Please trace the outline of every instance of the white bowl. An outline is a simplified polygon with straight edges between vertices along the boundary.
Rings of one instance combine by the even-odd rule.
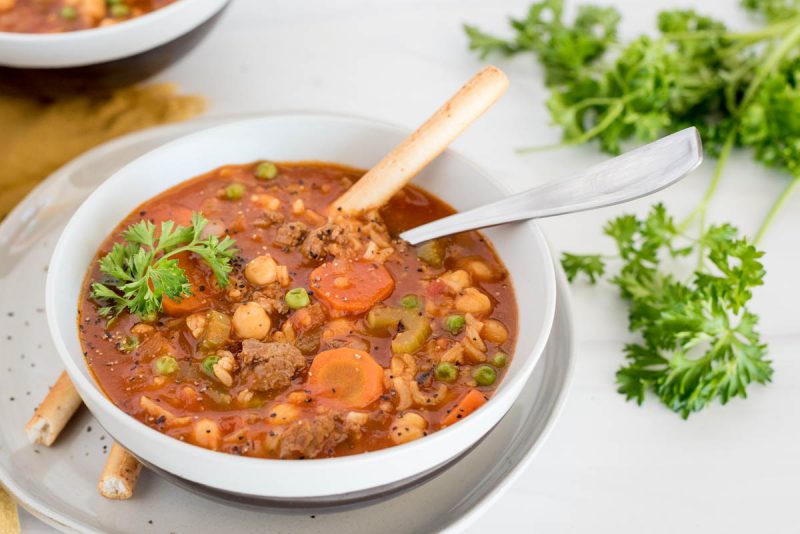
[[[83,278],[98,248],[111,230],[132,210],[155,195],[183,181],[226,164],[268,159],[279,161],[322,160],[368,169],[409,133],[403,129],[356,118],[308,114],[291,114],[241,121],[205,130],[171,142],[137,159],[110,177],[82,204],[67,225],[58,242],[49,267],[46,291],[46,308],[51,334],[66,369],[88,408],[115,439],[147,463],[183,479],[224,492],[257,498],[286,499],[321,498],[391,487],[439,467],[468,449],[497,424],[514,402],[543,351],[553,320],[556,295],[555,277],[549,250],[535,223],[508,225],[486,231],[512,276],[518,301],[520,329],[515,354],[506,376],[489,402],[459,423],[408,444],[346,457],[297,461],[248,458],[210,451],[166,436],[125,414],[106,397],[94,380],[83,357],[78,335],[76,310]],[[502,189],[464,157],[448,149],[414,180],[458,209],[467,209],[504,196]]]
[[[24,33],[0,32],[0,65],[27,68],[57,68],[76,67],[103,63],[130,57],[161,46],[182,36],[210,19],[224,7],[229,0],[179,0],[174,3],[155,11],[128,21],[104,27],[70,32],[34,34]]]

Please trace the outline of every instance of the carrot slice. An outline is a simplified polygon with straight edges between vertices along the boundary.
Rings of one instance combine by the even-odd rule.
[[[342,347],[318,353],[314,359],[309,369],[309,382],[320,395],[333,399],[338,403],[351,408],[362,408],[366,407],[375,401],[384,393],[384,370],[368,353],[347,347]]]
[[[368,311],[371,307],[391,295],[395,285],[394,280],[389,272],[383,265],[359,261],[345,260],[334,260],[323,264],[309,274],[309,284],[317,297],[340,315],[354,315]]]
[[[471,389],[450,411],[444,419],[442,423],[443,427],[451,425],[472,413],[486,403],[487,399],[478,389]]]
[[[202,287],[208,287],[208,282],[205,275],[198,265],[197,260],[193,259],[188,252],[177,254],[174,256],[178,261],[179,268],[183,269],[192,288],[192,295],[186,296],[179,299],[173,299],[165,295],[162,300],[162,304],[164,312],[172,316],[181,316],[189,314],[206,306],[208,302],[208,297],[199,289]]]

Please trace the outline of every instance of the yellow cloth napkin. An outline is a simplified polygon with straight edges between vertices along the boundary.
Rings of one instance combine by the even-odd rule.
[[[11,496],[0,486],[0,534],[20,534],[20,525],[16,505]]]
[[[157,84],[148,86],[124,88],[102,97],[74,97],[48,102],[43,102],[0,93],[0,220],[39,182],[65,163],[89,149],[114,137],[148,127],[187,119],[201,113],[206,106],[202,97],[178,94],[173,84]],[[12,497],[0,487],[0,534],[19,534],[20,528],[16,506]]]
[[[48,102],[42,102],[21,97],[0,94],[0,220],[4,217],[37,183],[65,163],[94,146],[114,137],[151,126],[187,119],[202,112],[205,106],[202,97],[178,94],[173,84],[157,84],[148,86],[124,88],[103,97],[74,97]]]

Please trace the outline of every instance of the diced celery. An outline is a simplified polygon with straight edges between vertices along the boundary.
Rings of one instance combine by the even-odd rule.
[[[396,328],[402,317],[402,312],[400,308],[381,307],[377,307],[370,310],[367,316],[366,320],[368,328],[377,334],[388,335],[390,328]]]
[[[208,313],[207,324],[201,338],[199,346],[202,350],[209,351],[218,349],[226,343],[230,335],[231,327],[231,320],[228,315],[213,310]]]
[[[401,320],[403,327],[403,331],[398,333],[392,341],[392,351],[396,354],[413,353],[420,349],[428,339],[432,332],[429,319],[423,314],[416,310],[403,310]]]
[[[442,240],[438,239],[434,239],[421,244],[416,247],[417,257],[432,267],[441,268],[443,265],[445,257],[445,246]]]

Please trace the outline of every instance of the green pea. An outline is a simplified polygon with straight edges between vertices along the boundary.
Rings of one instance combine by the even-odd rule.
[[[452,334],[456,334],[464,328],[465,324],[465,319],[462,315],[450,315],[445,318],[443,324],[445,329]]]
[[[401,298],[400,303],[403,308],[413,309],[418,308],[420,303],[417,295],[410,294]]]
[[[133,336],[126,336],[125,338],[117,343],[117,348],[124,352],[129,353],[136,349],[139,345],[139,339]]]
[[[303,308],[310,304],[310,299],[307,292],[304,288],[300,287],[298,288],[294,288],[288,291],[285,296],[285,301],[291,310],[295,310]]]
[[[472,374],[473,377],[479,386],[490,386],[495,383],[496,379],[496,372],[494,368],[488,365],[483,365],[476,367]]]
[[[173,356],[168,355],[162,356],[153,361],[153,365],[155,372],[160,375],[168,375],[173,373],[178,370],[178,364],[176,359]]]
[[[507,364],[508,358],[508,354],[501,352],[497,352],[492,359],[492,364],[496,367],[503,367]]]
[[[77,16],[77,12],[75,8],[71,6],[64,6],[60,11],[60,15],[63,19],[70,20],[74,20]]]
[[[217,355],[207,356],[202,362],[201,365],[202,370],[209,376],[214,377],[214,373],[213,369],[214,365],[216,365],[220,359]]]
[[[230,200],[238,200],[244,195],[245,191],[245,186],[240,183],[233,183],[224,188],[224,195],[225,199]]]
[[[437,380],[445,382],[454,382],[458,376],[458,371],[457,367],[453,364],[448,362],[443,362],[436,365],[434,369],[434,376]]]
[[[110,12],[112,17],[117,18],[127,17],[130,13],[130,9],[127,5],[121,4],[115,4],[110,7]]]
[[[278,170],[277,166],[273,162],[265,161],[258,164],[255,171],[256,178],[267,180],[274,178],[278,174]]]

